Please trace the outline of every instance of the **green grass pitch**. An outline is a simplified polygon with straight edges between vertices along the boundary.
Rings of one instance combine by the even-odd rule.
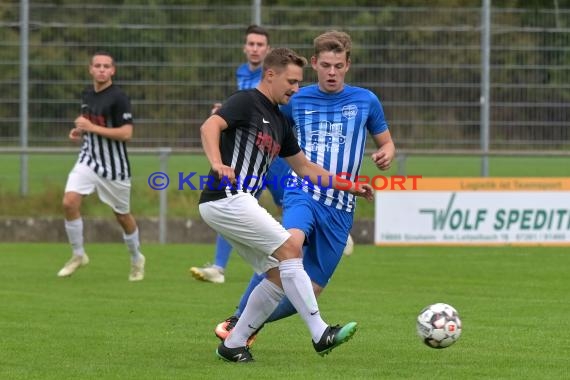
[[[307,330],[300,318],[295,316],[267,325],[251,350],[257,362],[248,365],[227,364],[213,355],[218,342],[213,333],[214,324],[231,314],[251,274],[249,267],[235,254],[231,259],[224,285],[197,282],[188,275],[188,266],[202,264],[212,258],[212,245],[142,245],[147,259],[147,275],[142,283],[128,283],[129,258],[122,244],[86,244],[92,262],[69,278],[59,279],[55,275],[70,254],[67,244],[0,244],[0,379],[7,379],[418,379],[435,378],[458,379],[568,379],[568,358],[570,354],[570,312],[568,271],[570,259],[567,248],[539,247],[445,247],[378,247],[357,245],[353,256],[344,258],[329,286],[320,298],[321,311],[326,321],[334,324],[356,320],[360,327],[353,339],[323,358],[314,353]],[[463,322],[463,334],[456,344],[446,349],[436,350],[423,345],[415,333],[415,318],[422,307],[439,300],[457,307]]]

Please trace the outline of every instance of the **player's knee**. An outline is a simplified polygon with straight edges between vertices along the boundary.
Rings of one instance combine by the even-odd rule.
[[[124,214],[116,213],[115,211],[115,216],[117,221],[122,225],[124,225],[129,224],[130,220],[130,214]]]
[[[80,204],[80,197],[79,199],[76,197],[68,193],[66,193],[63,198],[62,202],[62,206],[63,208],[66,213],[75,212],[79,210]]]
[[[277,251],[277,258],[280,260],[284,260],[298,258],[302,258],[302,248],[294,238],[290,237]]]

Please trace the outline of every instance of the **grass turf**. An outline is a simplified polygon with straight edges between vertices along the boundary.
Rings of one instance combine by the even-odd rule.
[[[236,254],[231,259],[224,285],[197,282],[188,275],[188,266],[202,264],[212,257],[213,245],[143,245],[143,251],[147,257],[147,277],[142,283],[128,283],[129,259],[123,244],[87,244],[91,263],[68,279],[57,278],[56,273],[68,258],[70,248],[65,244],[0,244],[0,327],[0,379],[221,379],[287,378],[292,379],[417,379],[440,377],[455,379],[558,379],[567,377],[567,359],[570,355],[570,314],[568,269],[570,258],[566,248],[520,247],[481,248],[477,247],[390,247],[356,246],[353,256],[344,258],[329,286],[320,298],[321,313],[329,323],[359,322],[359,330],[353,339],[323,359],[314,352],[305,326],[298,316],[270,324],[262,330],[252,350],[256,362],[250,365],[227,364],[215,358],[214,351],[218,343],[212,331],[215,324],[231,314],[252,271]],[[456,344],[444,350],[435,350],[423,345],[415,333],[415,318],[423,306],[440,301],[456,306],[463,321],[463,334]]]

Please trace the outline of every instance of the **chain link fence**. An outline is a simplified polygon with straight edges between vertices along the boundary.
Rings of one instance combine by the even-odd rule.
[[[29,1],[29,145],[56,147],[67,143],[67,132],[79,111],[79,93],[90,81],[87,70],[90,54],[100,48],[115,54],[118,67],[115,80],[132,98],[136,128],[132,146],[199,148],[199,126],[208,115],[211,104],[224,99],[235,90],[234,70],[244,59],[242,49],[244,29],[255,19],[251,2],[237,0],[227,5],[201,5],[196,2],[155,1],[143,5],[85,0],[59,2]],[[292,47],[308,57],[312,52],[312,40],[317,35],[332,28],[347,31],[354,38],[353,65],[347,77],[349,83],[369,88],[377,94],[383,103],[393,136],[400,149],[420,149],[438,151],[445,149],[479,149],[481,124],[481,8],[387,7],[319,7],[307,5],[285,6],[263,5],[260,10],[261,23],[271,32],[271,45]],[[569,149],[570,91],[570,9],[507,9],[494,7],[491,12],[490,121],[490,148],[507,150],[564,151]],[[19,145],[20,6],[17,1],[0,4],[0,146]],[[306,70],[306,83],[316,79],[311,70]]]

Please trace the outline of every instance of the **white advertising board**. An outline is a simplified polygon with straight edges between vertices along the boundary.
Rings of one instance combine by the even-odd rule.
[[[506,178],[486,179],[446,178],[440,179],[418,180],[416,190],[404,189],[389,191],[377,191],[375,197],[375,244],[380,245],[413,245],[417,244],[452,245],[489,245],[498,244],[541,245],[570,245],[570,187],[567,179],[520,179]]]

